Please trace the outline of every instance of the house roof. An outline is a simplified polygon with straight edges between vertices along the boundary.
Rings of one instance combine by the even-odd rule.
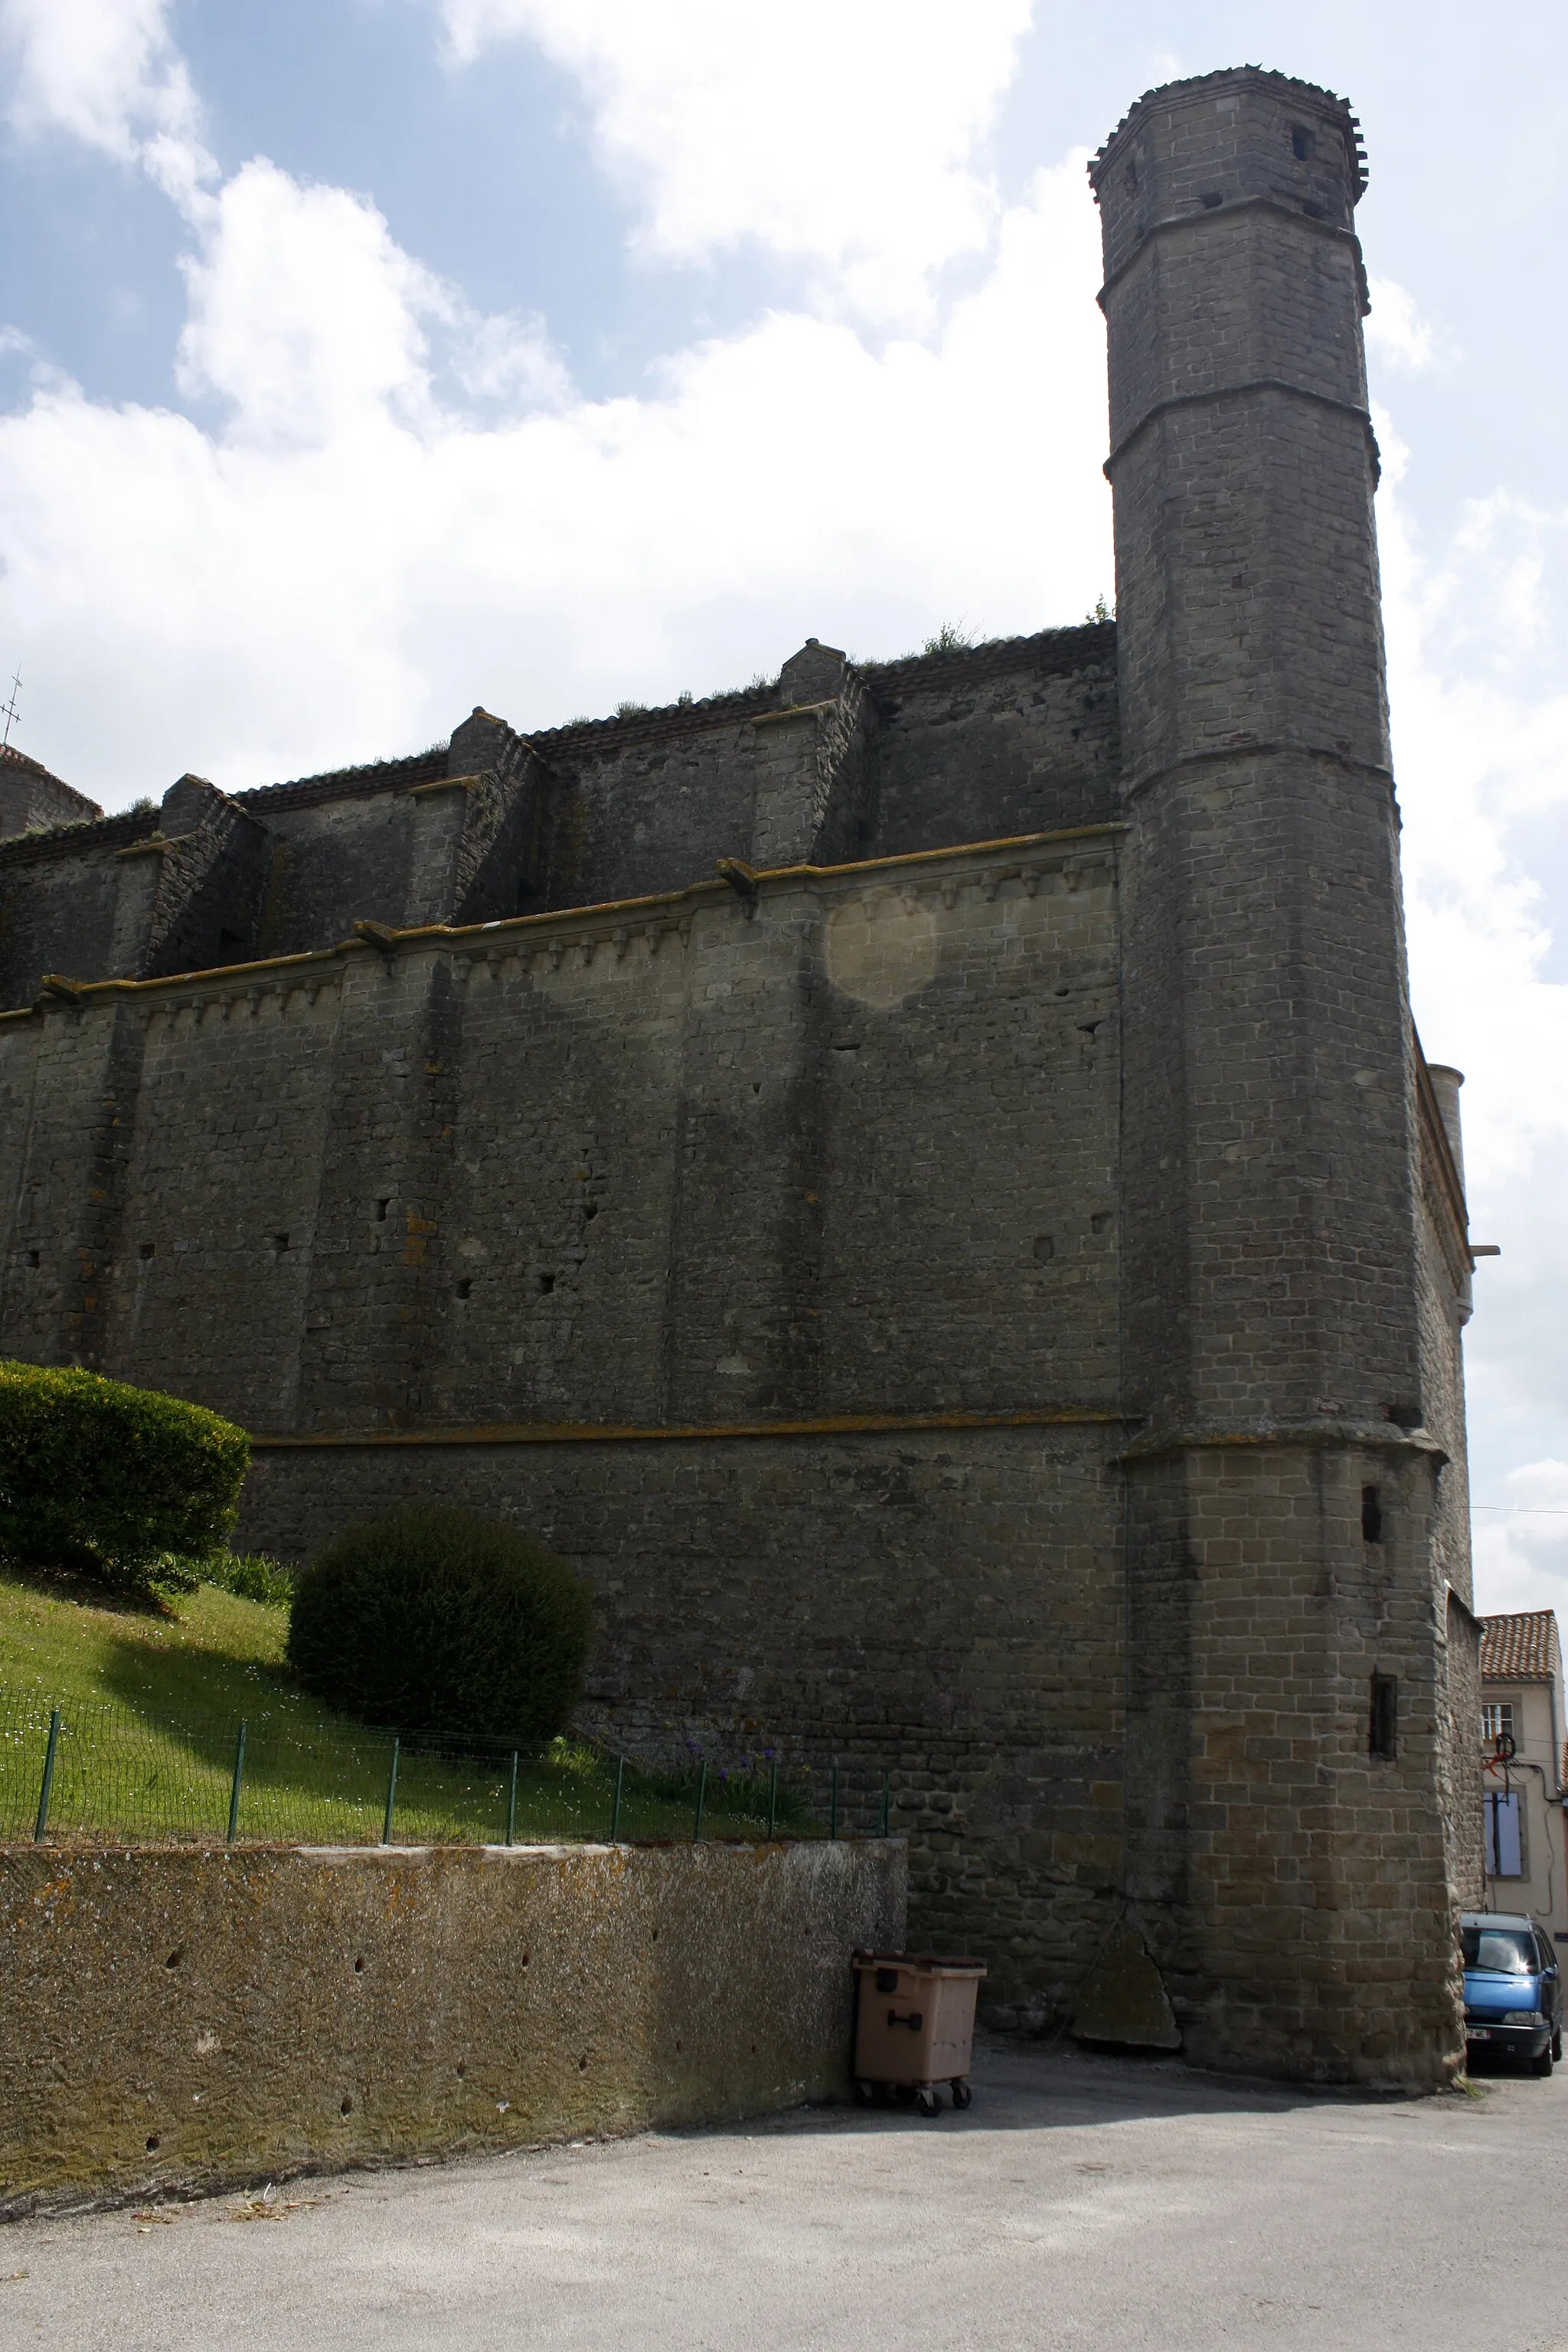
[[[1562,1654],[1554,1611],[1549,1610],[1482,1618],[1480,1669],[1483,1681],[1502,1683],[1556,1682],[1562,1674]]]

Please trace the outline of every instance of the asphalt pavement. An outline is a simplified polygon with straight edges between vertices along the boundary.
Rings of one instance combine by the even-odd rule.
[[[1421,2347],[1423,2352],[1568,2352],[1568,2077],[1489,2076],[1472,2092],[1408,2102],[1317,2096],[1197,2077],[1173,2060],[1140,2061],[991,2041],[977,2053],[972,2108],[927,2120],[910,2111],[805,2110],[767,2120],[421,2168],[304,2179],[204,2201],[16,2223],[0,2230],[0,2346],[101,2352],[1110,2352],[1289,2347],[1294,2352]]]

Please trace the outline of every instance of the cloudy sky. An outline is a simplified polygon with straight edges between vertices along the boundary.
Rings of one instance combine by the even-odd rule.
[[[1380,506],[1415,1003],[1427,1054],[1463,1067],[1473,1231],[1506,1253],[1480,1268],[1468,1359],[1481,1605],[1568,1607],[1568,550],[1560,235],[1568,162],[1546,95],[1568,80],[1568,10],[1523,0],[1496,17],[1443,0],[1091,7],[1042,0],[1,0],[0,668],[23,671],[19,744],[112,808],[195,769],[232,788],[424,745],[480,700],[523,728],[746,682],[814,634],[868,657],[900,654],[946,621],[986,635],[1079,620],[1111,583],[1096,223],[1083,162],[1141,89],[1177,75],[1257,60],[1347,92],[1365,126],[1373,182],[1360,214],[1375,300],[1368,328],[1385,471]]]

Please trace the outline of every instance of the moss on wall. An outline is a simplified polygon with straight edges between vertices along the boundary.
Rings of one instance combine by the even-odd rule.
[[[0,2011],[0,2211],[200,2189],[312,2168],[442,2156],[764,2112],[847,2090],[851,2022],[850,1953],[857,1945],[898,1943],[904,1925],[904,1847],[890,1842],[637,1848],[114,1850],[0,1849],[0,1933],[7,1994]]]

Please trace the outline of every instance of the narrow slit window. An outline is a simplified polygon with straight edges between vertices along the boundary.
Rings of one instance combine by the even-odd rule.
[[[1379,1490],[1376,1486],[1367,1486],[1363,1487],[1361,1514],[1363,1540],[1369,1544],[1382,1543],[1384,1532],[1384,1517]]]
[[[1397,1754],[1397,1677],[1375,1672],[1372,1677],[1369,1751],[1373,1759],[1394,1759]]]
[[[1290,133],[1293,156],[1299,162],[1305,163],[1311,159],[1313,149],[1312,133],[1302,126],[1293,126]]]

